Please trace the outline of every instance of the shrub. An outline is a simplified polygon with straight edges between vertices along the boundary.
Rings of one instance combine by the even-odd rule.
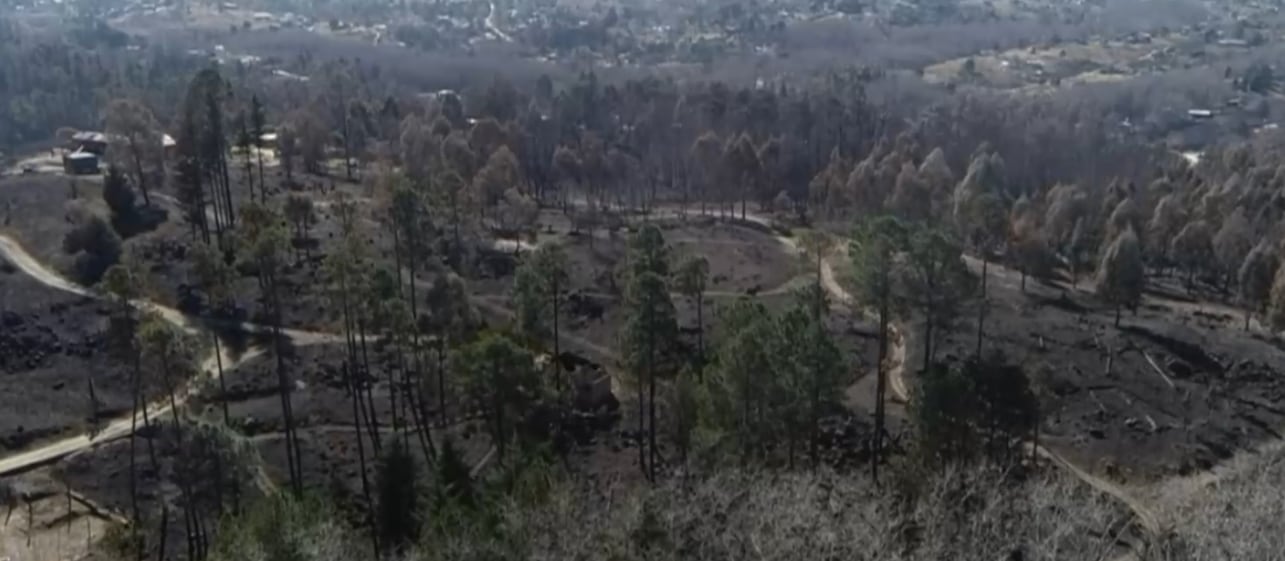
[[[109,267],[119,262],[122,252],[122,243],[120,237],[100,216],[90,215],[78,226],[66,234],[63,241],[63,250],[67,253],[77,255],[74,267],[74,275],[79,282],[89,285],[96,284]]]

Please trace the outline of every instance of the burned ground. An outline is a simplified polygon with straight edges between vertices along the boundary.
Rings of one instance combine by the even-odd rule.
[[[1257,331],[1246,333],[1224,305],[1182,302],[1163,292],[1149,292],[1137,313],[1124,312],[1119,328],[1113,325],[1114,313],[1081,285],[1077,291],[1064,283],[1051,284],[1029,280],[1023,293],[1016,273],[992,266],[983,352],[998,352],[1025,370],[1043,405],[1042,439],[1081,465],[1126,479],[1151,478],[1202,470],[1269,439],[1279,438],[1285,419],[1285,410],[1277,405],[1285,395],[1285,379],[1281,375],[1285,352],[1275,338]],[[939,346],[938,358],[968,356],[976,347],[976,305],[967,306],[945,344]],[[910,373],[922,366],[921,325],[910,326]]]
[[[0,450],[12,451],[27,448],[37,441],[92,428],[95,409],[90,399],[90,384],[92,379],[98,418],[107,420],[129,410],[133,399],[128,368],[110,354],[106,332],[110,307],[104,302],[45,287],[0,259]]]

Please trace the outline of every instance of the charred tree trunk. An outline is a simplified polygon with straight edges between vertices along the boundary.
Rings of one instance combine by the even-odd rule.
[[[167,546],[168,538],[169,512],[168,506],[162,506],[162,516],[160,528],[160,540],[157,551],[157,560],[161,561],[165,559],[165,551]]]
[[[138,412],[141,402],[141,386],[140,373],[136,363],[135,367],[131,375],[131,385],[133,389],[133,402],[131,416],[129,451],[130,458],[129,469],[129,484],[132,521],[131,534],[134,544],[139,538],[138,529],[141,524],[141,519],[138,501],[137,470],[137,428]],[[140,558],[142,552],[140,548]]]
[[[362,433],[362,416],[360,412],[361,394],[361,389],[353,373],[354,367],[352,361],[345,361],[345,376],[350,394],[350,399],[356,438],[363,497],[367,508],[366,516],[374,552],[380,551],[377,531],[375,525],[376,518],[367,469],[365,445]]]
[[[872,446],[871,472],[873,481],[878,482],[879,466],[882,459],[882,446],[885,427],[887,377],[886,364],[888,345],[888,294],[882,294],[880,299],[877,365],[877,375],[875,407],[875,425]]]
[[[302,494],[302,476],[301,455],[293,418],[290,383],[286,375],[282,343],[281,322],[281,305],[278,282],[273,274],[263,275],[263,264],[261,264],[261,281],[268,293],[271,310],[275,366],[287,445],[288,466],[290,473],[292,488],[296,495]]]
[[[372,437],[372,448],[376,456],[382,451],[382,438],[379,432],[379,423],[373,395],[373,384],[368,381],[372,379],[370,373],[370,363],[366,340],[366,333],[364,319],[359,316],[357,322],[362,364],[363,381],[366,388],[366,402],[369,426]]]
[[[220,400],[224,423],[225,427],[230,427],[230,415],[228,401],[228,394],[222,360],[221,346],[217,335],[212,335],[215,357],[216,366],[220,387]]]
[[[984,321],[988,305],[987,298],[988,260],[984,252],[982,254],[982,261],[981,296],[978,307],[976,354],[979,358],[981,356],[984,337]]]
[[[446,395],[445,379],[446,371],[446,341],[444,336],[439,336],[436,347],[437,351],[437,384],[439,412],[440,421],[443,427],[447,425]]]
[[[821,379],[820,348],[824,327],[822,323],[823,301],[821,281],[823,264],[821,252],[817,251],[816,274],[817,281],[814,288],[814,326],[817,330],[812,356],[813,365],[813,374],[810,409],[809,444],[809,452],[812,469],[816,469],[819,464],[819,455],[820,433],[819,429],[820,413],[820,391]],[[793,465],[793,440],[791,440],[791,465]]]
[[[262,147],[260,146],[256,148],[258,168],[260,195],[260,202],[266,205],[266,183],[264,177],[264,169]]]

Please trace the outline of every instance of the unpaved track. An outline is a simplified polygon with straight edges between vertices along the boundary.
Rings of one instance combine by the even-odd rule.
[[[94,436],[82,435],[68,438],[0,460],[0,476],[43,464],[89,448],[97,444],[129,436],[132,418],[126,417],[110,423]],[[1092,487],[1119,500],[1130,508],[1145,531],[1159,536],[1161,529],[1155,513],[1116,485],[1084,471],[1051,450],[1038,446],[1036,452]],[[12,238],[0,234],[0,254],[18,268],[46,286],[87,297],[98,297],[92,291],[71,282],[45,267],[28,253]],[[898,329],[894,328],[889,385],[895,398],[907,403],[909,395],[904,379],[906,344]],[[839,303],[855,308],[855,299],[836,280],[831,259],[822,260],[821,282],[824,288]],[[177,310],[141,300],[130,302],[137,307],[154,312],[180,328],[193,332],[199,330],[188,317]],[[335,343],[344,341],[340,335],[286,329],[281,332],[292,339],[295,345]],[[233,369],[262,350],[254,350],[235,360],[225,354],[223,362],[225,370]],[[742,220],[772,228],[772,219],[758,214],[747,214]],[[777,242],[792,252],[797,253],[801,250],[793,239],[774,233]],[[216,375],[215,358],[212,354],[202,362],[201,371],[206,376]],[[149,412],[159,416],[169,413],[168,400],[161,400],[149,407]],[[651,216],[670,214],[681,216],[697,214],[691,209],[662,209]],[[194,380],[177,400],[181,406],[194,392],[198,386]],[[1012,272],[996,266],[991,269],[1011,282]],[[608,356],[615,356],[610,350],[591,345],[592,349]],[[245,324],[247,328],[266,332],[264,327]],[[490,302],[484,302],[485,307],[500,307]],[[583,345],[588,341],[574,341]]]
[[[485,27],[503,41],[509,43],[513,42],[512,37],[498,27],[495,22],[495,16],[496,8],[494,2],[489,2],[489,11],[484,21]]]
[[[68,437],[33,449],[0,459],[0,476],[22,471],[45,464],[102,443],[129,436],[135,423],[131,414],[109,422],[96,433]],[[99,298],[98,294],[65,278],[46,267],[32,256],[15,239],[0,234],[0,256],[34,279],[48,287],[86,297]],[[227,345],[222,345],[222,357],[217,357],[212,353],[202,360],[199,369],[201,375],[189,382],[174,400],[180,407],[199,390],[201,380],[217,376],[220,359],[226,372],[263,353],[262,349],[251,349],[237,357],[227,354]],[[172,324],[190,333],[199,333],[200,329],[196,321],[177,310],[143,300],[134,300],[129,303],[139,309],[155,313]],[[290,338],[295,346],[336,343],[344,341],[342,336],[331,334],[289,329],[282,329],[282,335]],[[170,413],[170,405],[167,397],[146,405],[149,416],[160,417]],[[245,330],[270,333],[269,328],[252,324],[240,324]]]
[[[48,287],[90,298],[101,298],[100,294],[65,278],[58,273],[48,268],[29,253],[14,239],[6,235],[0,234],[0,257],[8,261],[24,273]],[[200,333],[200,327],[194,319],[178,310],[143,299],[134,299],[129,303],[142,311],[155,313],[172,324],[190,333]],[[280,334],[291,339],[295,345],[305,345],[344,342],[343,335],[295,329],[283,328]],[[267,333],[273,331],[271,327],[245,322],[232,325],[248,332]]]
[[[1114,498],[1128,507],[1135,517],[1140,527],[1152,537],[1161,535],[1163,529],[1158,516],[1150,507],[1117,484],[1092,474],[1074,464],[1058,453],[1040,445],[1035,447],[1036,454],[1052,462],[1060,468],[1068,472],[1091,487]],[[1021,274],[1001,264],[992,262],[987,265],[987,283],[993,287],[997,281],[1002,286],[1012,290],[1020,290]],[[965,262],[972,272],[980,274],[982,269],[981,261],[971,256],[965,256]]]
[[[1118,500],[1130,509],[1141,527],[1151,536],[1161,536],[1162,530],[1158,516],[1149,507],[1117,485],[1085,471],[1057,453],[1042,446],[1036,446],[1036,454],[1045,458],[1091,487]],[[890,368],[888,372],[889,386],[895,399],[908,404],[910,396],[904,378],[906,351],[906,337],[895,324],[891,329]],[[836,301],[855,309],[856,305],[855,299],[836,279],[831,258],[822,259],[821,277],[822,285]],[[746,219],[771,228],[771,220],[760,215],[747,215]],[[998,272],[1012,282],[1012,271],[992,265],[987,271],[993,273]],[[777,235],[777,239],[785,246],[797,252],[799,247],[793,240]],[[977,260],[966,258],[971,263]]]

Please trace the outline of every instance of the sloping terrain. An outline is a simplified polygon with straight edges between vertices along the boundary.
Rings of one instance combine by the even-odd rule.
[[[992,265],[983,351],[998,352],[1025,369],[1043,404],[1043,429],[1050,445],[1092,470],[1128,478],[1148,478],[1203,470],[1241,450],[1280,436],[1278,430],[1285,425],[1285,380],[1281,375],[1285,354],[1278,342],[1258,332],[1246,332],[1218,306],[1179,302],[1164,294],[1150,293],[1136,314],[1124,311],[1119,328],[1113,325],[1114,312],[1086,290],[1028,280],[1023,293],[1017,273]],[[976,349],[976,307],[964,309],[955,329],[936,353],[938,359],[967,356]],[[922,366],[922,350],[915,342],[923,326],[911,326],[912,372]]]
[[[46,287],[0,259],[0,451],[22,449],[37,440],[50,438],[67,432],[90,430],[95,413],[105,420],[128,410],[132,403],[129,370],[109,353],[106,331],[110,306],[105,302]],[[97,405],[90,399],[92,383]]]

